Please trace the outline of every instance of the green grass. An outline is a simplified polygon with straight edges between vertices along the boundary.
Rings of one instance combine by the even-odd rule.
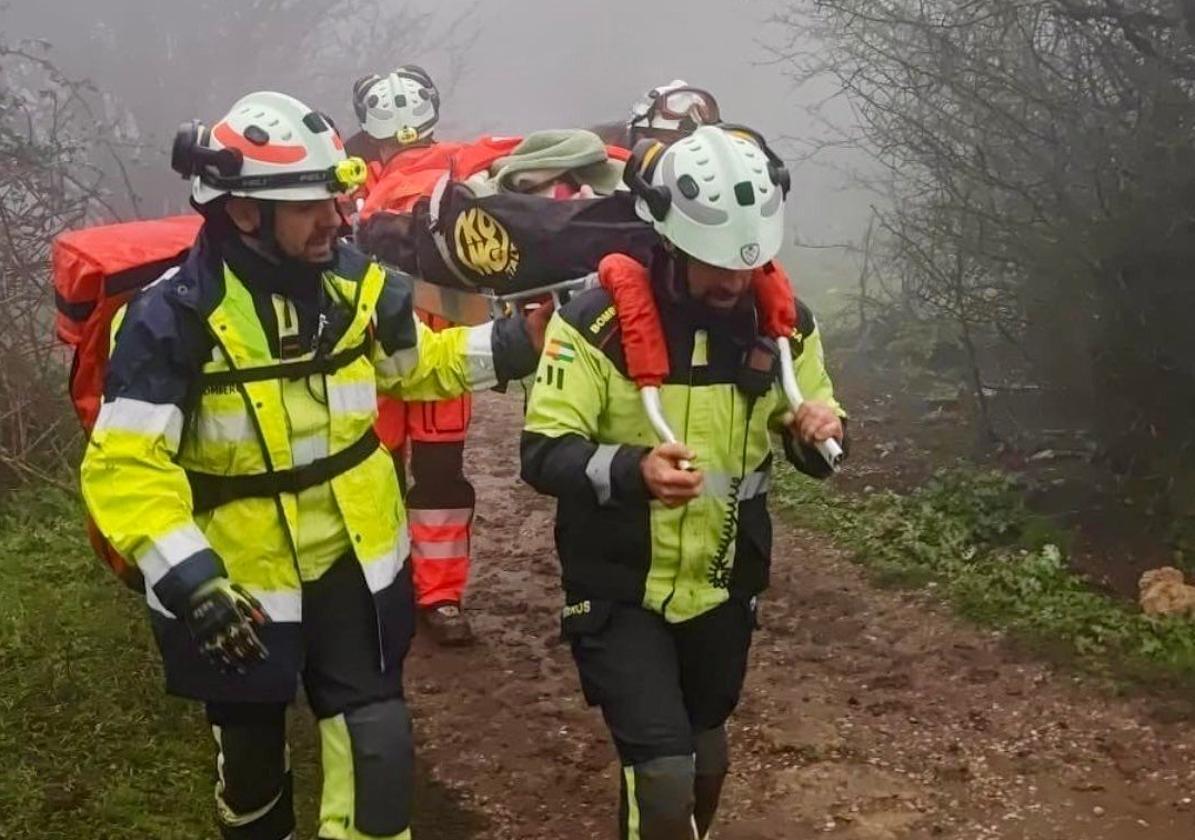
[[[1092,672],[1120,681],[1184,689],[1195,687],[1195,623],[1184,619],[1150,619],[1132,605],[1095,590],[1067,565],[1064,551],[1069,535],[1056,532],[1026,509],[1013,479],[1001,473],[959,470],[943,472],[907,496],[886,492],[861,496],[836,492],[833,488],[812,482],[787,469],[781,474],[776,499],[779,508],[798,523],[830,532],[883,584],[919,588],[931,585],[961,615],[980,624],[1008,631],[1016,639]]]
[[[0,840],[202,840],[217,837],[213,816],[214,744],[199,705],[165,696],[161,668],[141,597],[127,590],[94,559],[83,530],[82,510],[71,495],[53,489],[0,495]],[[465,807],[454,792],[442,787],[422,765],[418,766],[414,831],[423,840],[461,840],[488,835],[484,816]],[[318,739],[310,713],[305,708],[289,716],[300,839],[313,836],[319,784]]]
[[[186,838],[211,837],[212,752],[198,707],[163,696],[158,658],[139,597],[127,591],[93,559],[83,534],[81,510],[65,493],[52,491],[15,493],[0,499],[0,696],[0,838]]]

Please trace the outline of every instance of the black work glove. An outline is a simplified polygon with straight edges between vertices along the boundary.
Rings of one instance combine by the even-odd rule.
[[[493,323],[492,348],[495,374],[500,386],[514,380],[521,379],[534,373],[538,365],[544,342],[547,325],[555,308],[554,303],[550,300],[526,314],[518,313],[510,317],[496,318]]]
[[[268,651],[257,635],[255,627],[269,623],[270,619],[259,602],[242,587],[225,577],[217,577],[200,586],[190,597],[183,614],[184,620],[202,654],[217,668],[226,673],[244,673],[252,666],[268,658]]]

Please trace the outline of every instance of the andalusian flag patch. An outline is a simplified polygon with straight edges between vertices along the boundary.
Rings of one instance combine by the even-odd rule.
[[[569,363],[575,360],[575,346],[568,342],[554,339],[550,341],[545,353],[548,357],[553,360],[560,363]]]

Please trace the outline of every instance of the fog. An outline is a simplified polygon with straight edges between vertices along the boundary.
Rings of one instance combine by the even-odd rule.
[[[356,129],[348,96],[354,78],[410,61],[426,66],[445,90],[440,137],[463,138],[482,133],[522,134],[535,129],[584,126],[625,117],[631,104],[652,86],[678,78],[714,91],[726,118],[759,128],[790,159],[824,132],[806,109],[832,92],[824,87],[795,87],[763,42],[776,43],[782,36],[767,21],[784,4],[773,0],[611,0],[603,4],[537,0],[505,0],[501,4],[448,0],[424,5],[377,0],[344,0],[319,4],[302,0],[253,0],[241,4],[216,0],[99,0],[86,4],[62,0],[18,0],[0,13],[0,33],[9,41],[37,37],[53,44],[52,59],[70,74],[94,80],[111,112],[125,112],[140,142],[150,150],[133,168],[147,216],[179,208],[186,190],[169,175],[166,156],[175,125],[194,116],[213,122],[241,94],[263,86],[287,91],[332,114],[345,132]],[[857,240],[865,223],[867,200],[847,187],[840,160],[824,157],[794,165],[794,192],[789,211],[795,241],[819,243]],[[849,270],[835,251],[788,251],[788,262],[810,267],[807,282],[818,289]],[[364,19],[363,9],[371,14],[404,14],[407,25],[385,26]]]

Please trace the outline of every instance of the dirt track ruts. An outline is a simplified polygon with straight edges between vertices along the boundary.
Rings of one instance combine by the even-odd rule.
[[[765,597],[743,702],[730,727],[734,764],[716,840],[775,840],[819,836],[856,840],[940,838],[1026,840],[1189,840],[1195,836],[1195,732],[1187,721],[1166,716],[1166,707],[1144,698],[1116,699],[1092,684],[1015,653],[997,634],[985,633],[945,614],[926,595],[879,590],[826,538],[777,523],[772,588]],[[425,771],[489,825],[475,836],[505,840],[614,838],[616,759],[597,712],[584,707],[569,652],[558,640],[559,585],[552,536],[554,505],[517,481],[518,396],[479,398],[466,464],[478,492],[474,571],[466,606],[482,642],[471,648],[450,652],[418,639],[406,676]],[[460,830],[430,825],[423,839],[461,837]]]

